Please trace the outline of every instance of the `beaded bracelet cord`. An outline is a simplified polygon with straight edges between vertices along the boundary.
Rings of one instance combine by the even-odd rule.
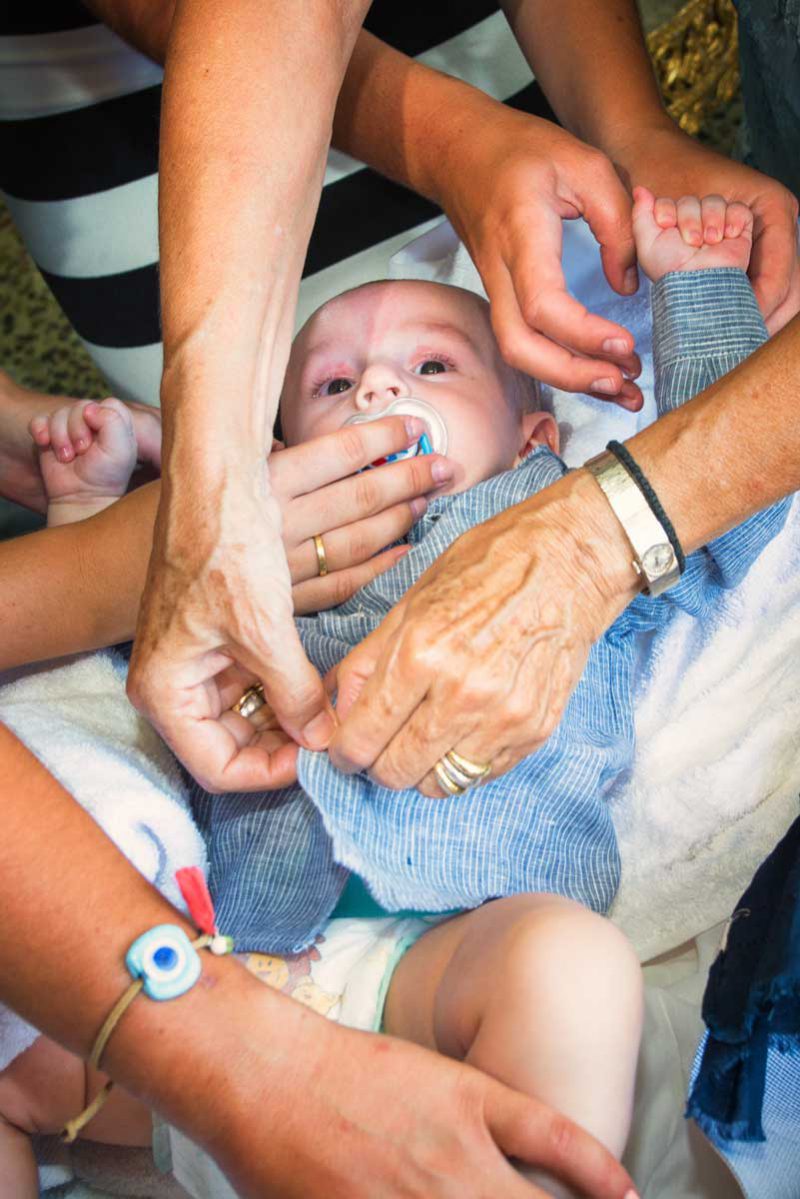
[[[171,924],[162,924],[149,929],[135,940],[126,954],[125,965],[133,979],[107,1016],[95,1039],[89,1059],[89,1065],[98,1068],[109,1040],[127,1010],[142,991],[152,1000],[162,1001],[179,997],[192,988],[200,976],[202,969],[198,951],[205,948],[216,955],[225,955],[233,951],[233,939],[220,935],[216,927],[213,905],[202,873],[197,866],[176,871],[176,880],[200,935],[191,941],[182,928]],[[110,1079],[90,1104],[77,1116],[65,1124],[60,1137],[66,1143],[71,1143],[101,1109],[107,1100],[114,1085]]]

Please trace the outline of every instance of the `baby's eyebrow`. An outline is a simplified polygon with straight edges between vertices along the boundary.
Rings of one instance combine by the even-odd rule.
[[[479,348],[471,337],[461,329],[448,322],[411,319],[398,327],[403,330],[418,330],[440,336],[448,336],[460,342],[475,354],[480,354]]]

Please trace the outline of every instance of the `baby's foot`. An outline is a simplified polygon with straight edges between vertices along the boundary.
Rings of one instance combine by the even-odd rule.
[[[668,272],[689,271],[717,268],[734,268],[746,271],[749,263],[753,234],[753,213],[747,205],[737,202],[729,203],[720,196],[695,197],[687,196],[676,201],[666,198],[656,199],[648,189],[638,186],[634,191],[633,227],[639,264],[654,283]]]
[[[85,518],[101,510],[125,493],[138,458],[158,467],[160,460],[160,413],[138,405],[134,408],[112,397],[98,403],[87,401],[64,406],[49,415],[34,417],[30,424],[30,432],[39,451],[39,464],[48,502],[48,525],[62,524]]]

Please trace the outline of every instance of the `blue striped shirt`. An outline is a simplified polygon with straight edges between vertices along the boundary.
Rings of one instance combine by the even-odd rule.
[[[606,794],[622,772],[632,764],[634,748],[633,676],[642,634],[664,626],[678,609],[703,619],[711,613],[721,590],[735,587],[785,520],[785,503],[763,512],[691,556],[681,582],[659,599],[637,596],[592,649],[584,672],[554,733],[543,747],[506,774],[461,797],[431,800],[414,791],[390,792],[361,775],[343,776],[324,755],[300,751],[297,786],[264,795],[194,795],[195,810],[209,841],[210,878],[220,925],[246,951],[297,952],[311,941],[334,910],[350,870],[359,874],[378,903],[390,910],[414,908],[433,912],[474,907],[489,899],[520,892],[549,892],[571,897],[602,913],[608,909],[619,883],[620,861]],[[567,468],[557,456],[541,446],[518,468],[488,479],[464,493],[435,500],[409,535],[410,553],[340,607],[296,622],[307,654],[322,673],[336,664],[377,625],[412,584],[462,533],[562,478]],[[736,365],[766,339],[766,331],[746,275],[733,269],[668,275],[653,288],[656,397],[660,414],[675,408]]]

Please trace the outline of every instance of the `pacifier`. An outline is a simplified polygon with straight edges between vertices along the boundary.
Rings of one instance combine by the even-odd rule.
[[[380,411],[354,414],[344,424],[349,425],[365,423],[396,415],[407,415],[419,418],[427,426],[427,431],[422,433],[418,441],[405,449],[378,459],[369,465],[366,469],[414,457],[418,455],[435,453],[446,454],[448,442],[447,428],[443,419],[436,409],[424,401],[411,397],[406,397],[392,402]]]

